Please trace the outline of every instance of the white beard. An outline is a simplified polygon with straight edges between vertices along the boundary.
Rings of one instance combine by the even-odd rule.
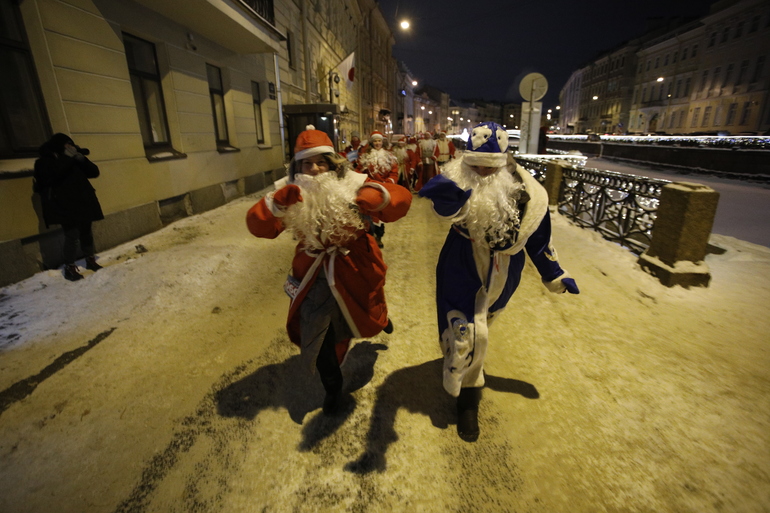
[[[331,246],[343,247],[356,238],[356,232],[365,228],[355,201],[360,184],[354,179],[338,178],[335,172],[331,171],[314,176],[297,173],[293,182],[300,187],[303,200],[289,207],[282,219],[284,224],[297,238],[304,249],[321,250]]]
[[[482,177],[461,160],[456,164],[449,164],[443,173],[464,190],[474,189],[466,205],[452,221],[466,227],[471,238],[478,243],[486,241],[491,248],[502,246],[515,241],[520,222],[518,203],[523,187],[505,167],[488,176]]]
[[[391,171],[394,162],[397,158],[389,151],[382,148],[378,149],[372,149],[360,157],[361,164],[366,167],[371,165],[373,169],[372,168],[371,173],[387,176]]]

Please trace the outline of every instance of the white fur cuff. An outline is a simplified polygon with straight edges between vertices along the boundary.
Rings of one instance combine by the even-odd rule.
[[[566,278],[571,278],[571,275],[566,271],[554,280],[550,281],[543,280],[543,283],[550,292],[557,293],[562,293],[566,291],[566,287],[563,283],[562,280]]]
[[[284,217],[285,213],[274,201],[274,197],[275,191],[270,191],[265,197],[265,203],[268,208],[272,214],[276,217]]]

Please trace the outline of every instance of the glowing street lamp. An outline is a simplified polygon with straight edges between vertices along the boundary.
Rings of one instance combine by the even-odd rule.
[[[410,27],[410,22],[407,20],[402,20],[400,23],[400,28],[403,30],[408,30]]]
[[[418,81],[414,80],[413,82],[412,80],[412,85],[415,86],[419,85],[418,84]]]
[[[664,81],[664,77],[659,77],[655,80],[658,82],[662,82]]]
[[[592,100],[598,100],[599,97],[595,95],[592,97]]]

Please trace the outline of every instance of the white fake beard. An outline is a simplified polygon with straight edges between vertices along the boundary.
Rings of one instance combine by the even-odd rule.
[[[387,150],[381,148],[379,149],[373,149],[361,156],[361,161],[364,166],[373,165],[375,173],[386,175],[390,173],[395,156]]]
[[[355,232],[365,227],[355,203],[355,199],[359,185],[355,180],[340,179],[333,170],[314,176],[303,174],[297,174],[293,182],[300,187],[303,200],[289,207],[283,218],[283,223],[297,238],[305,249],[323,250],[330,246],[344,247],[348,243],[356,238]]]
[[[465,190],[474,189],[465,207],[453,221],[463,225],[468,229],[470,237],[476,242],[487,241],[490,247],[502,246],[514,240],[520,223],[518,204],[523,185],[515,180],[506,167],[488,176],[482,177],[461,160],[456,164],[447,166],[443,173]]]

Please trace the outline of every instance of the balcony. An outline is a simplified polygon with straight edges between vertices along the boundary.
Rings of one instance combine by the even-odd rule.
[[[280,50],[280,42],[287,38],[274,25],[273,0],[136,0],[141,4],[148,8],[210,40],[238,54],[275,53]]]

